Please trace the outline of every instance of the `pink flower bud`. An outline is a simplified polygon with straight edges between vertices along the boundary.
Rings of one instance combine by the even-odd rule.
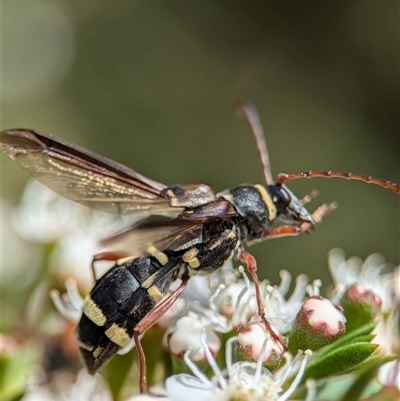
[[[238,340],[235,349],[235,360],[257,361],[261,358],[266,367],[271,370],[275,369],[279,364],[283,355],[283,351],[281,344],[276,343],[273,339],[270,339],[264,327],[261,323],[252,323],[241,326],[238,332]],[[283,337],[275,328],[274,331],[279,337],[283,339]],[[266,341],[266,346],[263,345]]]
[[[349,332],[373,320],[380,311],[382,304],[381,298],[372,291],[358,284],[354,284],[345,291],[339,305],[343,307],[347,321],[346,328]]]
[[[295,342],[298,349],[307,349],[316,350],[337,340],[340,336],[344,334],[346,330],[345,325],[346,319],[343,314],[343,311],[341,307],[332,303],[331,301],[320,296],[311,296],[304,303],[296,318],[291,341]]]

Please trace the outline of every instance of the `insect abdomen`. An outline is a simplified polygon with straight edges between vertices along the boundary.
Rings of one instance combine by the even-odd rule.
[[[154,257],[142,257],[130,261],[120,266],[116,265],[96,283],[95,287],[87,298],[83,307],[82,316],[78,325],[76,333],[79,348],[87,369],[92,375],[107,361],[131,341],[135,327],[163,296],[165,291],[173,280],[172,276],[176,263],[172,260],[165,267]]]

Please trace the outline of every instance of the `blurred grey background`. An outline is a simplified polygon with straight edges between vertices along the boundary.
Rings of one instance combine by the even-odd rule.
[[[27,127],[51,133],[119,161],[154,179],[167,184],[202,182],[210,183],[217,191],[243,183],[256,183],[262,180],[255,144],[246,121],[237,117],[231,108],[236,100],[251,100],[257,105],[266,133],[274,173],[313,170],[351,171],[399,182],[400,139],[399,132],[399,3],[395,1],[227,1],[197,0],[144,1],[4,0],[2,14],[2,79],[3,85],[2,128]],[[388,261],[398,265],[400,240],[399,196],[380,188],[356,182],[317,179],[296,181],[289,185],[299,195],[315,187],[322,195],[309,206],[313,209],[323,202],[337,201],[340,207],[311,235],[270,241],[250,248],[259,263],[260,275],[276,282],[279,270],[285,268],[296,274],[305,272],[312,278],[321,278],[328,282],[326,254],[332,247],[341,247],[350,255],[365,257],[374,252],[381,252]],[[16,204],[27,178],[26,174],[2,155],[2,198]]]

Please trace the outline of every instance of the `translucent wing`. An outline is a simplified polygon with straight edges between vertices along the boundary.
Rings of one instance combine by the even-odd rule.
[[[123,215],[134,214],[158,214],[177,215],[182,209],[171,207],[161,193],[167,186],[147,178],[123,165],[78,146],[49,135],[26,129],[15,129],[1,132],[0,146],[7,155],[17,163],[31,175],[62,196],[85,205],[108,212]]]
[[[222,230],[224,226],[223,222],[231,219],[238,215],[230,202],[223,198],[218,199],[185,211],[176,218],[172,219],[159,217],[155,218],[150,218],[141,221],[128,228],[113,234],[103,239],[100,244],[109,250],[135,257],[149,253],[148,248],[153,247],[159,250],[163,250],[167,249],[173,251],[185,249],[193,245],[204,241],[203,233],[215,232],[215,230]]]
[[[193,222],[189,220],[163,218],[151,218],[143,220],[126,229],[113,234],[101,240],[100,245],[109,251],[115,251],[119,253],[134,257],[142,256],[151,253],[151,247],[161,250],[167,249],[174,251],[185,249],[197,243],[202,242],[203,238],[202,234],[205,220]]]

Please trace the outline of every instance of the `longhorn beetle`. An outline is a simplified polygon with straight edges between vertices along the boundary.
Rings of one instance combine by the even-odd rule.
[[[0,145],[4,152],[30,174],[64,197],[103,211],[125,215],[133,214],[158,217],[146,218],[126,229],[102,240],[102,244],[108,251],[94,256],[92,266],[98,260],[111,260],[116,264],[97,282],[84,304],[81,318],[76,331],[77,340],[82,357],[88,371],[93,374],[122,348],[133,340],[136,346],[140,363],[140,392],[146,391],[146,372],[145,357],[139,337],[161,317],[182,293],[189,278],[196,274],[208,274],[221,268],[228,260],[235,258],[245,263],[254,281],[259,317],[274,340],[280,342],[265,317],[254,257],[243,248],[248,244],[285,236],[294,236],[314,228],[326,214],[335,208],[334,204],[324,204],[311,214],[304,206],[311,196],[298,198],[284,185],[288,181],[301,178],[335,177],[375,184],[400,194],[400,185],[363,175],[339,172],[309,172],[293,174],[279,174],[276,182],[273,181],[263,130],[256,110],[251,103],[239,103],[238,110],[248,119],[256,141],[264,175],[264,184],[244,185],[215,194],[207,184],[196,184],[168,186],[152,180],[116,162],[53,136],[28,129],[13,129],[2,131]],[[166,296],[171,283],[178,278],[182,281],[177,289]],[[287,224],[272,227],[273,222],[280,220]]]

